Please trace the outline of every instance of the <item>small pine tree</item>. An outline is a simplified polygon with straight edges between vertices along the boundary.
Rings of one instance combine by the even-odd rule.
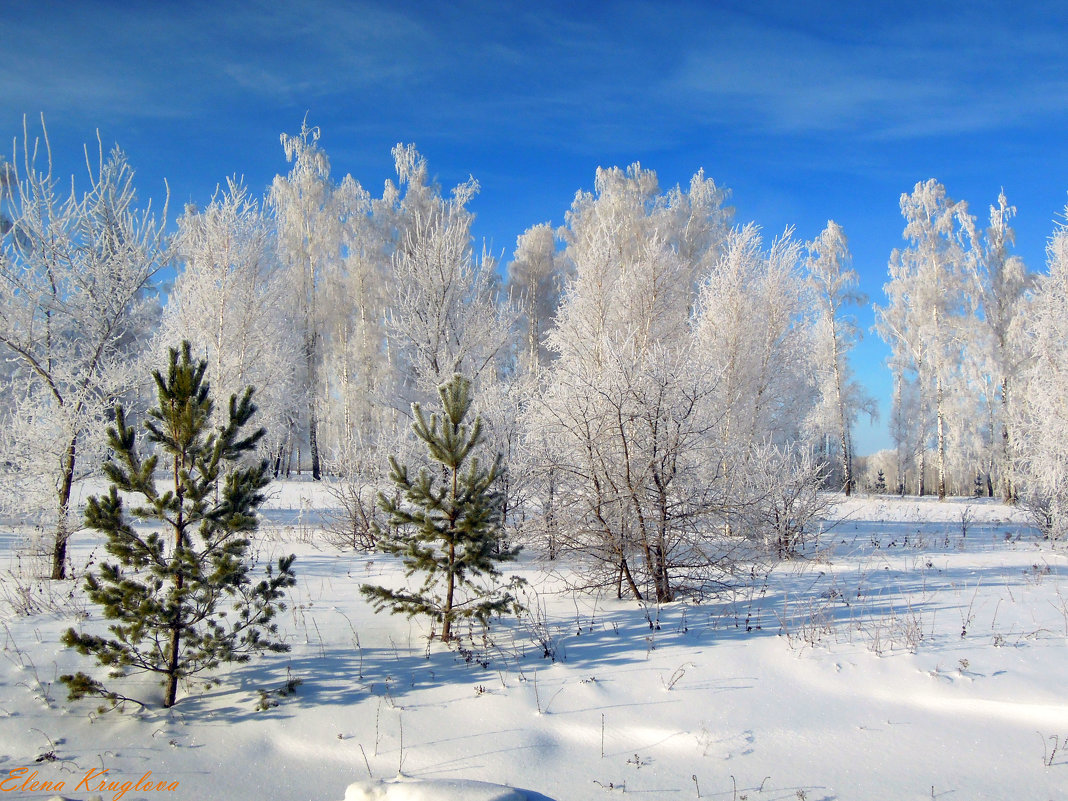
[[[489,617],[519,606],[513,595],[500,587],[485,588],[471,580],[476,577],[500,578],[497,564],[515,559],[519,549],[501,548],[503,496],[492,487],[502,473],[502,458],[499,453],[487,470],[470,454],[482,440],[482,421],[477,415],[470,429],[464,423],[472,402],[470,381],[457,374],[438,389],[444,415],[432,414],[428,420],[419,404],[411,405],[415,419],[411,429],[427,446],[430,458],[441,467],[434,470],[422,467],[413,481],[407,467],[390,458],[391,476],[400,496],[395,500],[379,492],[378,505],[390,517],[388,530],[375,525],[378,550],[402,558],[408,578],[417,572],[424,575],[422,586],[413,593],[364,584],[360,590],[373,604],[377,613],[388,607],[392,613],[427,615],[441,623],[441,640],[452,641],[454,621],[473,618],[487,625]],[[434,477],[444,478],[440,487]],[[513,587],[521,580],[512,578]]]
[[[174,706],[179,681],[225,662],[245,662],[258,651],[288,651],[288,646],[270,639],[277,629],[271,618],[283,608],[284,589],[294,585],[293,555],[279,559],[276,572],[269,565],[264,579],[253,585],[247,535],[257,528],[256,510],[265,498],[261,491],[269,483],[265,461],[249,465],[243,461],[265,433],[262,428],[248,435],[243,430],[255,411],[250,387],[241,398],[230,397],[228,421],[213,431],[210,423],[213,406],[205,376],[206,362],[193,363],[187,341],[179,351],[171,349],[168,373],[154,372],[159,405],[148,412],[145,438],[157,451],[145,459],[138,451],[134,428],[127,425],[123,407],[116,407],[115,424],[107,430],[111,456],[102,467],[111,484],[109,495],[89,498],[85,525],[106,534],[106,551],[117,560],[86,576],[87,595],[111,622],[109,638],[67,630],[62,642],[110,668],[112,679],[134,672],[158,673],[165,688],[163,707]],[[72,700],[88,695],[127,700],[85,673],[61,676]],[[127,512],[120,492],[137,497],[139,503]],[[145,534],[134,527],[133,520],[162,528]],[[156,484],[157,464],[165,470],[166,479]]]
[[[887,486],[884,472],[881,468],[877,474],[876,480],[872,491],[876,494],[886,494],[887,490]]]

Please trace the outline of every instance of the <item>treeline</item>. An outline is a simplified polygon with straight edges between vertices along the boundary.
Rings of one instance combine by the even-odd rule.
[[[380,515],[373,498],[387,477],[387,456],[412,453],[411,403],[434,400],[438,386],[458,372],[470,379],[491,447],[505,455],[506,517],[515,537],[582,566],[591,583],[663,601],[729,571],[739,553],[789,554],[832,489],[850,492],[856,485],[851,429],[875,405],[852,377],[847,356],[860,334],[852,314],[861,303],[845,234],[833,221],[810,243],[788,230],[767,243],[756,225],[736,225],[727,192],[699,171],[687,185],[661,189],[654,172],[638,166],[597,170],[593,192],[578,192],[560,227],[539,223],[520,236],[507,269],[472,244],[470,200],[479,190],[474,178],[446,192],[432,181],[426,160],[410,145],[393,149],[397,176],[375,197],[350,176],[334,177],[315,128],[280,137],[288,167],[262,198],[230,179],[205,208],[186,207],[169,237],[162,218],[137,205],[131,171],[121,150],[97,154],[84,192],[52,174],[46,147],[31,144],[1,169],[0,342],[3,346],[2,477],[5,509],[34,519],[50,531],[53,577],[64,576],[72,484],[98,467],[108,415],[117,401],[135,405],[149,393],[137,381],[167,348],[188,339],[208,365],[208,379],[222,397],[256,386],[265,455],[278,477],[304,471],[328,482],[346,511],[334,534],[341,544],[370,547]],[[1011,208],[1002,196],[983,235],[966,211],[931,180],[902,198],[906,246],[893,254],[877,330],[892,345],[896,387],[891,429],[899,448],[883,468],[888,491],[970,493],[978,474],[990,492],[1054,498],[1061,482],[1059,440],[1039,434],[1056,412],[1060,311],[1056,286],[1066,261],[1064,228],[1050,240],[1050,277],[1035,279],[1012,253]],[[178,273],[165,295],[158,284],[170,264]]]

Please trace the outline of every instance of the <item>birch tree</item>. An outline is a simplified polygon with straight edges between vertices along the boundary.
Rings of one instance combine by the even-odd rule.
[[[702,285],[696,304],[696,333],[705,362],[701,366],[719,376],[716,405],[723,411],[717,434],[725,447],[743,461],[767,439],[779,445],[799,440],[816,395],[811,369],[811,342],[805,320],[807,310],[803,282],[800,274],[801,246],[789,229],[765,250],[758,227],[751,224],[729,232],[722,255]]]
[[[412,403],[434,401],[438,387],[458,372],[468,376],[477,389],[479,411],[485,421],[488,445],[510,456],[509,440],[514,445],[515,425],[508,426],[508,398],[495,387],[512,352],[514,315],[507,302],[503,304],[494,261],[485,253],[475,255],[471,233],[473,215],[466,206],[479,189],[474,178],[457,185],[447,197],[430,178],[427,162],[414,146],[398,144],[393,150],[397,179],[386,182],[382,197],[348,204],[345,246],[347,254],[341,265],[344,276],[332,298],[344,298],[331,316],[334,328],[348,327],[337,339],[338,364],[348,371],[330,394],[333,399],[351,397],[344,387],[357,382],[364,401],[344,408],[341,472],[345,479],[337,493],[345,509],[345,542],[373,542],[377,510],[373,503],[374,489],[385,477],[381,469],[388,452],[414,458],[414,438],[406,424]]]
[[[806,293],[800,271],[801,246],[789,229],[765,248],[757,226],[751,224],[729,232],[721,255],[702,285],[696,303],[694,330],[699,356],[692,369],[716,378],[710,399],[718,414],[712,433],[723,459],[718,478],[730,503],[723,505],[722,530],[727,539],[743,538],[776,549],[786,556],[801,532],[782,529],[782,512],[804,497],[812,497],[811,488],[822,479],[822,465],[809,455],[805,421],[809,419],[818,400]],[[810,514],[795,516],[796,525],[803,528]]]
[[[428,215],[418,214],[407,232],[403,248],[394,259],[392,282],[394,289],[388,325],[391,337],[401,356],[409,390],[416,398],[426,396],[453,373],[462,372],[476,381],[493,372],[497,356],[508,343],[511,321],[496,300],[494,264],[486,255],[476,260],[471,245],[470,226],[471,216],[464,207],[462,195],[441,201],[440,209]]]
[[[597,170],[594,193],[578,193],[569,213],[564,238],[576,273],[546,342],[557,357],[548,368],[545,394],[530,413],[532,440],[545,448],[543,464],[552,469],[563,546],[584,561],[592,582],[616,585],[617,594],[664,601],[673,599],[680,581],[695,580],[710,568],[710,560],[701,555],[700,538],[722,487],[709,479],[716,461],[707,449],[710,420],[708,373],[693,369],[690,318],[701,266],[715,259],[730,212],[719,205],[690,204],[682,192],[660,193],[655,173],[634,165],[627,170]],[[678,245],[686,241],[703,243],[687,252]],[[691,186],[704,187],[703,175]],[[707,194],[722,200],[721,192]]]
[[[272,221],[243,185],[229,178],[225,189],[220,188],[206,209],[189,208],[179,220],[174,245],[181,267],[166,306],[158,340],[162,352],[187,339],[207,364],[207,378],[223,397],[238,394],[247,386],[263,387],[259,394],[260,420],[268,431],[267,448],[278,457],[302,399],[297,370],[300,363],[299,332],[295,329],[294,308],[284,274],[278,270]]]
[[[371,215],[372,201],[369,194],[350,176],[346,176],[335,192],[335,201],[343,210],[343,257],[325,277],[322,304],[324,327],[323,351],[325,392],[330,401],[324,419],[331,461],[347,463],[361,450],[374,445],[379,434],[391,424],[390,399],[395,387],[392,367],[388,359],[386,334],[392,244]]]
[[[861,335],[855,320],[848,312],[849,307],[866,303],[866,297],[857,291],[859,279],[851,267],[851,258],[845,233],[837,223],[830,221],[817,239],[807,244],[807,283],[812,293],[816,308],[814,343],[818,353],[815,364],[820,398],[815,425],[816,431],[826,431],[837,438],[841,463],[842,488],[847,496],[851,494],[854,484],[851,428],[861,410],[874,416],[874,402],[852,378],[847,355]]]
[[[514,310],[503,298],[494,260],[484,251],[476,256],[471,235],[473,216],[467,205],[480,188],[473,177],[457,186],[445,197],[437,185],[429,181],[426,161],[413,146],[399,145],[393,149],[399,185],[394,193],[387,184],[385,196],[393,195],[393,209],[376,208],[374,214],[394,221],[396,241],[387,288],[389,306],[386,329],[390,358],[396,378],[391,401],[398,420],[407,419],[412,402],[432,402],[437,396],[437,388],[458,372],[470,378],[479,399],[478,410],[486,422],[488,446],[511,457],[509,440],[514,440],[514,427],[507,426],[507,397],[494,389],[513,354]],[[397,438],[413,442],[403,429],[394,432]],[[501,403],[486,403],[486,399],[495,399]]]
[[[1017,495],[1012,468],[1015,457],[1015,437],[1012,431],[1017,380],[1025,366],[1028,356],[1023,330],[1028,304],[1028,293],[1035,280],[1019,256],[1009,253],[1016,240],[1010,222],[1017,212],[1001,191],[996,206],[990,205],[990,223],[984,238],[980,273],[981,313],[978,319],[983,335],[980,341],[986,346],[983,360],[988,388],[988,422],[993,459],[992,473],[1004,502],[1013,502]]]
[[[518,306],[520,311],[519,322],[522,327],[522,340],[520,352],[520,363],[524,370],[536,376],[552,357],[545,343],[545,338],[562,298],[567,279],[571,271],[569,261],[556,251],[556,239],[552,228],[547,222],[532,227],[518,237],[513,259],[508,268],[508,284],[509,296]]]
[[[319,480],[322,474],[322,457],[320,439],[321,408],[326,398],[323,362],[324,322],[323,296],[328,274],[338,269],[347,249],[346,222],[351,206],[344,202],[346,191],[340,191],[330,177],[330,164],[326,152],[318,146],[319,128],[309,128],[305,120],[299,134],[281,134],[281,141],[287,160],[293,165],[287,176],[276,176],[270,189],[269,200],[275,214],[279,255],[295,295],[298,319],[302,341],[302,379],[306,388],[304,421],[313,478]],[[352,194],[358,194],[351,180],[342,184]]]
[[[0,344],[15,364],[10,386],[14,403],[5,422],[5,480],[11,485],[5,500],[30,508],[52,527],[51,578],[65,578],[72,492],[83,457],[101,446],[102,422],[114,402],[136,382],[128,366],[159,312],[152,281],[167,258],[163,223],[156,220],[150,205],[139,208],[133,181],[134,174],[123,152],[116,147],[105,156],[101,142],[94,162],[86,148],[88,189],[79,195],[73,179],[64,182],[54,173],[47,135],[32,141],[25,129],[20,154],[13,162],[0,206],[10,214],[11,224],[0,243]]]
[[[1050,537],[1061,538],[1068,530],[1068,449],[1064,446],[1068,438],[1068,224],[1059,222],[1047,246],[1048,274],[1037,279],[1034,299],[1024,328],[1032,356],[1021,376],[1027,390],[1019,394],[1021,402],[1016,411],[1015,428],[1019,432],[1018,455],[1019,465],[1028,482],[1029,502]]]
[[[959,389],[963,347],[962,324],[973,312],[977,241],[974,219],[968,212],[966,203],[954,201],[947,196],[944,186],[933,179],[916,184],[912,194],[902,194],[900,205],[906,224],[903,235],[910,245],[893,251],[889,266],[890,280],[884,287],[889,302],[885,308],[876,308],[877,329],[895,353],[895,362],[915,372],[921,391],[921,406],[929,405],[933,411],[938,497],[944,500],[947,490],[947,447],[952,421],[948,418],[947,393]],[[920,445],[918,473],[919,493],[924,490],[926,448]]]

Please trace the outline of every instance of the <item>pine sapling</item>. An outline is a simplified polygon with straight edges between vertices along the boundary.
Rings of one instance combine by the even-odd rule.
[[[390,477],[399,492],[396,500],[379,492],[378,505],[389,517],[388,529],[375,525],[376,547],[382,552],[401,557],[408,577],[418,573],[424,577],[420,589],[399,591],[366,584],[360,588],[378,612],[388,608],[392,613],[428,616],[441,624],[441,640],[448,642],[454,638],[454,623],[460,619],[474,619],[486,625],[490,617],[510,609],[518,612],[520,606],[510,590],[495,586],[485,587],[474,580],[483,577],[492,581],[501,577],[497,564],[514,560],[519,550],[505,547],[502,542],[503,495],[494,488],[503,471],[501,455],[497,455],[487,469],[472,454],[483,438],[482,420],[477,416],[470,428],[465,423],[472,403],[471,382],[458,374],[438,388],[443,413],[427,417],[419,404],[413,404],[413,433],[425,443],[434,466],[423,466],[415,477],[392,456]],[[510,588],[514,589],[522,580],[512,577]]]
[[[256,410],[250,387],[240,399],[231,396],[227,423],[213,429],[210,422],[214,404],[204,377],[206,362],[193,362],[188,341],[178,350],[171,349],[167,373],[154,372],[159,405],[148,412],[143,437],[156,451],[145,459],[140,452],[138,438],[120,405],[115,410],[115,424],[107,430],[111,456],[102,467],[111,484],[108,495],[89,498],[85,525],[106,534],[106,551],[115,559],[85,578],[88,598],[102,608],[110,636],[100,636],[67,629],[62,642],[111,669],[111,678],[145,672],[158,674],[165,688],[163,707],[174,706],[180,681],[226,662],[246,662],[255,651],[287,652],[289,646],[271,639],[278,629],[272,618],[283,608],[284,589],[295,585],[292,555],[280,559],[257,584],[253,582],[249,535],[257,529],[256,510],[265,498],[262,491],[269,482],[266,461],[250,462],[247,457],[265,433],[263,428],[249,434],[244,430]],[[61,676],[73,700],[90,694],[112,700],[129,700],[84,673]],[[138,498],[133,508],[125,509],[123,495]],[[134,521],[153,527],[147,533],[134,526]],[[157,481],[157,470],[167,477]]]

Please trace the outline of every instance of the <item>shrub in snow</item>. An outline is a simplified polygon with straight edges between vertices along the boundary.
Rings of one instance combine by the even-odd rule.
[[[513,560],[519,551],[501,546],[503,496],[494,486],[503,471],[499,453],[487,470],[471,454],[483,437],[481,418],[477,417],[470,428],[464,423],[472,403],[471,382],[458,374],[438,389],[444,415],[432,414],[428,420],[419,404],[411,405],[415,419],[412,429],[438,467],[422,467],[415,478],[391,456],[391,479],[399,492],[396,500],[379,493],[378,504],[389,516],[389,530],[376,526],[376,547],[384,553],[401,556],[408,576],[421,572],[425,578],[417,591],[397,590],[364,584],[360,591],[374,604],[376,612],[388,608],[394,613],[428,615],[442,624],[441,640],[453,640],[453,624],[457,619],[474,618],[486,625],[490,616],[519,607],[512,593],[497,587],[485,588],[471,580],[475,577],[499,578],[498,563]]]
[[[146,459],[139,453],[134,429],[126,424],[124,408],[117,406],[115,424],[107,430],[112,456],[102,467],[111,484],[109,495],[89,498],[85,525],[106,534],[106,551],[116,559],[86,577],[89,600],[103,607],[111,637],[67,630],[63,642],[111,669],[113,679],[134,671],[159,674],[165,687],[164,707],[174,705],[179,681],[224,662],[247,661],[254,651],[288,651],[288,646],[268,639],[277,630],[272,618],[284,606],[279,599],[294,582],[293,555],[278,560],[277,573],[268,565],[266,578],[253,585],[248,535],[257,528],[256,508],[265,500],[262,491],[268,482],[266,461],[250,464],[241,462],[265,434],[262,428],[250,434],[243,430],[256,410],[249,387],[241,398],[231,396],[227,423],[211,431],[213,404],[205,378],[206,362],[192,363],[189,342],[171,352],[168,373],[154,372],[159,402],[144,422],[147,440],[157,451]],[[86,674],[62,675],[72,700],[87,695],[128,701]],[[133,520],[156,523],[165,531],[144,533],[134,528]],[[126,511],[121,493],[138,497],[138,505]],[[158,487],[155,475],[157,465],[166,470],[167,479]]]

